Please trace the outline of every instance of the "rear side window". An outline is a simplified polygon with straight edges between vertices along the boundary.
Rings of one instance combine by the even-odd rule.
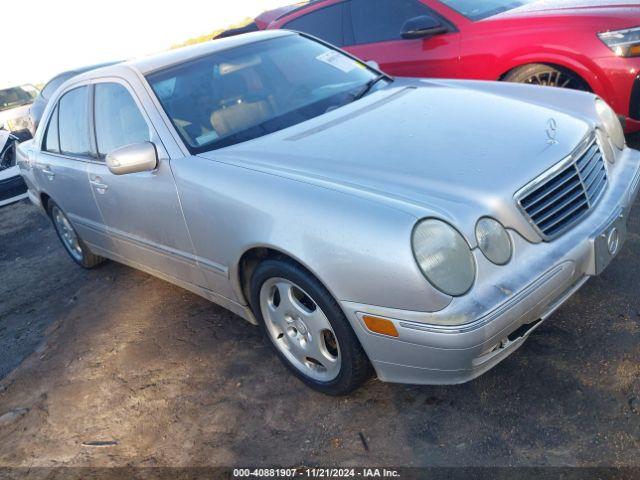
[[[284,25],[283,28],[303,32],[312,35],[336,46],[344,46],[343,25],[343,19],[344,3],[339,3],[328,7],[317,10],[293,20]]]
[[[52,114],[46,131],[44,144],[43,146],[43,150],[48,152],[55,153],[60,153],[59,143],[58,122],[58,107],[56,106]]]
[[[65,93],[58,103],[58,122],[60,145],[60,153],[73,156],[90,156],[91,152],[88,119],[88,87],[80,87]]]
[[[148,126],[143,116],[129,91],[123,85],[112,83],[100,83],[95,86],[95,105],[94,110],[97,145],[99,156],[103,157],[121,147],[127,145],[145,142],[150,140],[150,134]]]
[[[362,44],[374,43],[401,39],[401,31],[406,21],[432,12],[428,8],[417,0],[351,0],[350,5],[355,44]]]

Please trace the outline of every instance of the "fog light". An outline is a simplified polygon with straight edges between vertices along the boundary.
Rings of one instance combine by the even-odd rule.
[[[363,316],[363,320],[368,329],[373,332],[387,336],[395,337],[399,337],[399,334],[394,324],[389,320],[381,318],[369,316]]]

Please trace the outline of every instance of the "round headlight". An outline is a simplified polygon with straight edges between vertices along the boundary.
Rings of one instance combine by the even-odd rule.
[[[488,260],[497,265],[505,265],[510,261],[512,254],[512,245],[511,240],[505,228],[497,221],[491,218],[486,217],[480,219],[476,226],[476,238],[479,247]]]
[[[436,288],[446,294],[453,296],[460,296],[469,291],[475,281],[475,262],[469,246],[463,236],[456,230],[445,222],[434,219],[427,219],[422,221],[415,227],[412,238],[413,251],[417,262],[422,272],[430,283]]]
[[[611,141],[609,141],[608,135],[602,131],[599,127],[596,131],[598,144],[602,152],[602,153],[609,163],[615,163],[615,155],[614,148]]]
[[[626,144],[623,128],[617,115],[611,107],[606,102],[599,98],[596,98],[596,111],[601,121],[604,128],[612,143],[617,149],[622,150]]]

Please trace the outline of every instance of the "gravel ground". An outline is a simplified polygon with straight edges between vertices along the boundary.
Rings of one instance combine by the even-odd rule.
[[[517,352],[485,376],[462,386],[422,387],[385,384],[373,380],[349,398],[327,398],[304,387],[281,366],[255,328],[225,310],[183,290],[132,269],[111,262],[92,272],[79,269],[68,259],[47,221],[27,202],[0,209],[0,365],[0,466],[145,466],[320,465],[491,466],[640,466],[640,300],[640,204],[632,214],[629,243],[603,276],[592,280],[549,320]]]

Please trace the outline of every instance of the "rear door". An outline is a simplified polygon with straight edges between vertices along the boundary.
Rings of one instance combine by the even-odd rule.
[[[87,167],[97,160],[92,147],[89,126],[89,112],[90,86],[84,85],[67,90],[60,98],[48,119],[40,150],[35,156],[34,174],[41,188],[66,214],[83,240],[90,246],[108,247],[108,239],[98,227],[103,223],[88,182]]]
[[[364,60],[374,60],[378,62],[382,70],[392,75],[410,77],[428,77],[451,78],[458,77],[460,34],[451,22],[419,0],[348,0],[347,23],[351,28],[346,31],[345,50]],[[424,15],[429,15],[438,19],[449,28],[449,32],[419,39],[403,39],[401,35],[402,28],[408,20]]]
[[[145,268],[173,279],[201,286],[205,284],[203,274],[198,266],[189,234],[183,215],[174,179],[171,171],[169,156],[136,94],[127,81],[117,78],[96,81],[94,85],[94,113],[93,117],[98,162],[90,165],[88,183],[92,189],[109,235],[113,244],[113,254],[140,268]],[[113,175],[104,162],[106,155],[123,146],[149,141],[155,144],[158,155],[158,167],[155,171],[123,175]]]

